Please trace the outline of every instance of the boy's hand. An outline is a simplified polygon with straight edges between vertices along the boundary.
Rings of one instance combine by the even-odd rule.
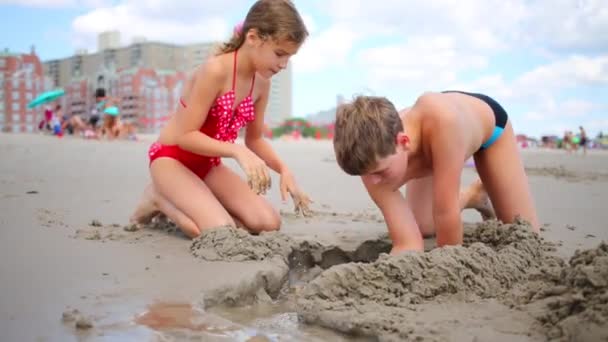
[[[309,197],[298,188],[296,184],[295,180],[293,176],[289,170],[284,170],[281,174],[280,187],[282,200],[286,203],[288,192],[291,197],[294,203],[294,209],[297,214],[301,214],[307,217],[312,216],[312,212],[309,206],[312,202]]]

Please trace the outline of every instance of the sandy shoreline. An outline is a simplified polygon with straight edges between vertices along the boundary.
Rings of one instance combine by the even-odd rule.
[[[191,242],[176,234],[158,230],[129,232],[122,229],[148,178],[146,152],[151,136],[139,142],[101,142],[33,135],[1,135],[0,154],[0,259],[0,330],[5,341],[77,341],[79,335],[72,325],[61,323],[61,314],[70,306],[90,317],[94,327],[84,335],[90,340],[132,338],[149,339],[156,335],[152,330],[133,324],[133,318],[158,301],[173,303],[205,303],[211,294],[219,302],[231,291],[235,301],[259,300],[255,286],[281,291],[281,278],[294,276],[284,262],[271,258],[253,262],[211,262],[192,256]],[[387,230],[357,178],[344,176],[334,163],[331,147],[327,142],[276,142],[272,143],[291,167],[302,186],[315,201],[313,208],[320,213],[316,218],[307,219],[291,217],[291,204],[281,205],[277,189],[272,189],[268,198],[285,212],[282,233],[298,242],[307,241],[323,245],[315,251],[329,255],[325,262],[357,261],[353,256],[364,241],[381,241]],[[596,248],[602,240],[608,241],[608,211],[603,209],[608,198],[608,156],[605,152],[591,153],[585,158],[556,151],[525,151],[524,156],[541,221],[546,224],[542,238],[556,245],[554,255],[566,260],[578,249]],[[542,336],[521,313],[490,297],[471,301],[429,301],[418,306],[420,326],[436,330],[435,340],[488,339],[510,341],[540,340]],[[218,340],[244,340],[261,332],[285,340],[295,337],[301,340],[335,339],[339,336],[320,329],[294,328],[296,318],[292,312],[273,313],[274,320],[237,319],[239,313],[232,313],[231,322],[216,316],[229,310],[200,316],[217,330],[211,335],[208,330],[168,336],[180,339],[190,336],[212,336]],[[466,222],[479,222],[478,214],[468,211],[462,214]],[[471,170],[465,170],[462,183],[467,184],[475,177]],[[461,317],[458,323],[450,323],[454,316]],[[102,227],[92,226],[93,220],[98,220]],[[344,266],[328,268],[327,273]]]

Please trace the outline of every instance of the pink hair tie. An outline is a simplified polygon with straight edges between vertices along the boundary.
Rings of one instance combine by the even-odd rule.
[[[243,26],[243,22],[239,22],[234,26],[233,33],[235,35],[240,35],[242,34]]]

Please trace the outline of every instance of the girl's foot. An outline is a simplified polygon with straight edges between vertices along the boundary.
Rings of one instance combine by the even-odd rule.
[[[133,224],[145,224],[149,223],[152,219],[160,213],[158,206],[156,204],[156,193],[154,189],[152,184],[149,184],[144,191],[141,200],[132,216],[131,215],[130,222]]]

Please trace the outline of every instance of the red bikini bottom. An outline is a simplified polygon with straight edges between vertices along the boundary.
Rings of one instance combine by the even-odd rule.
[[[150,147],[148,152],[149,160],[149,165],[158,158],[162,157],[166,157],[174,159],[180,162],[195,174],[201,179],[204,179],[209,172],[214,166],[219,165],[219,158],[198,155],[182,149],[176,145],[165,145],[155,142]]]

